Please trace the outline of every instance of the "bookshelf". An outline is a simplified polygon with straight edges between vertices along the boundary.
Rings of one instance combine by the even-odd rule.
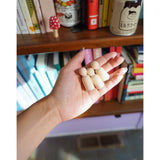
[[[33,54],[45,52],[62,51],[67,51],[78,50],[83,48],[101,48],[113,46],[121,46],[134,45],[143,44],[143,20],[140,20],[135,34],[131,36],[116,36],[111,33],[110,34],[109,28],[105,28],[99,29],[92,31],[86,30],[82,31],[84,32],[72,33],[69,28],[61,27],[59,31],[59,38],[57,39],[54,38],[53,33],[39,34],[29,34],[17,35],[17,55]],[[118,103],[115,99],[110,101],[102,102],[95,104],[86,112],[78,117],[77,118],[91,117],[96,116],[113,115],[117,115],[125,113],[128,113],[143,112],[143,100],[137,100],[127,101],[123,104]]]
[[[131,36],[117,36],[112,34],[109,30],[109,28],[105,28],[99,29],[93,31],[87,30],[87,29],[82,32],[74,33],[71,32],[69,28],[61,27],[59,30],[59,38],[55,39],[52,32],[51,33],[41,34],[29,34],[17,35],[17,54],[20,55],[38,53],[47,52],[60,51],[64,51],[79,50],[83,48],[103,48],[113,46],[133,45],[142,44],[143,42],[143,22],[144,21],[140,20],[135,34]]]

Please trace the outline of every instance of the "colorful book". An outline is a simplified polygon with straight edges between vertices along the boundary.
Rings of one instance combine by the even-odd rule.
[[[51,16],[55,16],[56,15],[55,10],[54,4],[53,0],[39,0],[39,2],[40,4],[43,17],[45,26],[46,28],[46,32],[54,32],[52,31],[54,30],[50,29],[49,24],[49,20]]]
[[[32,103],[35,103],[37,100],[33,93],[29,87],[27,83],[21,75],[19,71],[17,69],[17,79],[19,82],[21,86],[23,86],[24,89],[29,96],[30,96]]]
[[[109,0],[104,0],[103,9],[102,23],[102,27],[106,27],[107,25],[108,9]]]
[[[112,11],[112,6],[113,0],[108,0],[108,11],[107,16],[108,14],[107,21],[107,26],[111,25],[110,24],[111,17]]]
[[[50,92],[50,90],[45,86],[47,86],[43,78],[41,73],[37,70],[36,69],[36,64],[35,59],[33,55],[29,55],[27,58],[27,63],[30,68],[31,73],[32,73],[41,89],[44,95],[45,96],[49,94]]]
[[[31,19],[29,11],[27,5],[26,0],[19,0],[19,2],[23,15],[28,28],[28,30],[30,34],[34,34],[35,32],[35,30]]]
[[[35,78],[31,72],[29,67],[26,62],[26,58],[23,54],[23,56],[18,56],[17,61],[17,66],[20,72],[20,73],[28,84],[30,88],[34,94],[37,99],[38,100],[44,97],[44,95],[42,91]]]
[[[126,50],[122,47],[121,55],[125,58],[125,60],[127,63],[127,70],[128,68],[125,78],[124,84],[123,87],[124,85],[123,89],[122,96],[120,99],[117,100],[121,103],[123,103],[125,100],[126,95],[127,91],[128,83],[131,77],[132,73],[133,63],[131,58],[130,57],[128,52],[126,51],[128,50]]]
[[[20,84],[18,80],[17,81],[17,98],[18,102],[21,106],[23,109],[27,109],[28,107],[32,105],[32,102],[29,96]]]
[[[105,0],[99,0],[99,12],[98,19],[99,17],[98,22],[98,27],[101,28],[102,26],[102,22],[103,8],[103,1]]]
[[[26,0],[27,5],[29,12],[33,25],[34,29],[35,29],[35,33],[40,33],[40,29],[36,14],[34,7],[33,1],[31,0]]]
[[[54,87],[55,84],[58,77],[58,72],[56,68],[54,66],[53,59],[53,55],[51,52],[50,54],[46,54],[47,58],[47,62],[46,66],[47,68],[47,72],[49,79],[50,82],[52,87]]]
[[[86,65],[93,61],[92,49],[85,49],[85,65]]]
[[[88,26],[87,24],[88,29],[93,30],[93,29],[97,29],[98,27],[98,12],[99,4],[99,0],[88,0],[88,10],[87,8],[88,14],[87,12],[88,20]]]
[[[45,85],[46,91],[45,92],[47,96],[52,90],[52,87],[50,83],[46,72],[47,72],[46,63],[46,59],[45,54],[38,54],[37,57],[35,67],[36,65],[36,68],[39,72],[42,78],[45,83]]]
[[[44,22],[42,13],[40,5],[39,0],[33,0],[34,5],[36,13],[40,28],[42,34],[46,33],[45,25]]]
[[[60,65],[59,52],[53,52],[53,61],[54,67],[58,70],[56,71],[60,71],[61,67]]]
[[[20,30],[22,34],[29,34],[29,32],[27,28],[27,27],[23,14],[18,0],[17,2],[17,22],[19,26]]]
[[[132,100],[144,99],[143,98],[143,94],[139,95],[135,95],[127,96],[125,97],[125,101]]]
[[[17,106],[17,110],[15,111],[19,112],[17,111],[22,111],[23,109],[18,102],[19,101],[16,102]]]

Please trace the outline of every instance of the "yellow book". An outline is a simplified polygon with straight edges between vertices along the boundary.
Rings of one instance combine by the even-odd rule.
[[[113,0],[109,0],[108,8],[108,12],[107,25],[108,27],[110,25],[110,21],[112,12],[112,6]]]
[[[106,27],[107,25],[108,9],[108,6],[109,2],[108,4],[109,0],[104,0],[103,9],[102,23],[102,27]]]

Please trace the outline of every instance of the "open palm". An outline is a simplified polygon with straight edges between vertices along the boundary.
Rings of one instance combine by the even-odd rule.
[[[53,90],[51,93],[53,96],[56,103],[57,108],[63,121],[71,119],[78,116],[83,113],[87,110],[103,95],[117,84],[120,82],[123,77],[123,74],[127,71],[126,68],[122,68],[118,70],[110,75],[112,77],[107,81],[105,82],[105,86],[101,89],[100,90],[94,89],[95,90],[89,92],[85,90],[85,89],[82,83],[81,77],[77,72],[80,67],[81,69],[81,64],[84,59],[85,51],[83,50],[73,57],[71,61],[65,66],[61,69],[60,74]],[[123,62],[123,57],[118,57],[116,52],[112,52],[112,53],[107,54],[95,60],[100,64],[101,68],[102,66],[107,72],[109,71]],[[90,67],[89,63],[86,67]]]

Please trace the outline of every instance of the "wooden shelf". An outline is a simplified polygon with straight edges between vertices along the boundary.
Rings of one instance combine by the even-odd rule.
[[[60,27],[59,32],[59,37],[60,38],[56,39],[53,37],[53,33],[39,34],[33,34],[17,35],[17,54],[20,55],[38,53],[46,52],[61,51],[65,51],[78,50],[84,48],[82,47],[89,48],[103,48],[113,46],[135,45],[139,44],[143,44],[143,22],[144,21],[140,20],[135,34],[131,36],[117,36],[112,34],[109,30],[109,28],[105,28],[99,29],[93,31],[87,30],[87,29],[81,32],[76,33],[72,33],[69,28]]]
[[[98,103],[99,104],[94,104],[90,109],[81,115],[76,118],[80,118],[93,117],[97,116],[114,115],[116,115],[128,113],[143,112],[143,100],[136,100],[126,101],[125,103],[121,104],[115,100],[109,100],[111,101],[106,101]]]

